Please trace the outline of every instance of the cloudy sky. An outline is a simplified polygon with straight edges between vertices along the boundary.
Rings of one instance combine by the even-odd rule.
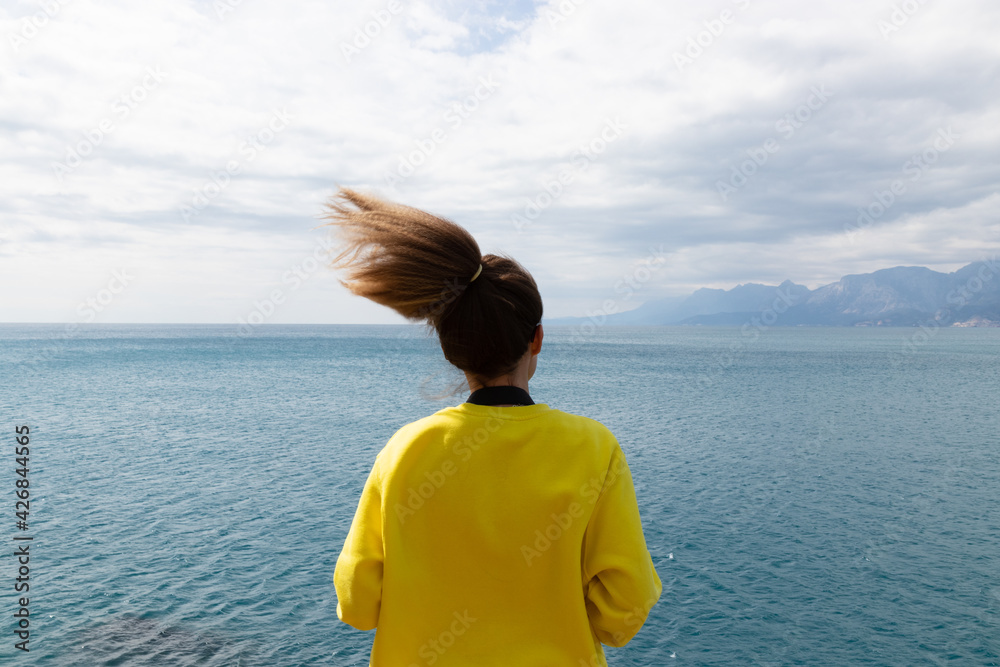
[[[1000,234],[1000,5],[989,0],[793,2],[789,0],[652,1],[554,0],[279,2],[272,0],[3,0],[0,11],[0,322],[237,322],[262,311],[270,322],[399,322],[396,314],[348,294],[322,263],[321,206],[339,185],[357,187],[451,218],[470,229],[485,252],[505,252],[521,260],[538,280],[549,316],[579,315],[613,298],[625,309],[647,300],[750,282],[776,284],[787,278],[814,288],[847,274],[917,264],[948,272],[999,251]],[[625,278],[637,286],[627,300],[619,288]]]

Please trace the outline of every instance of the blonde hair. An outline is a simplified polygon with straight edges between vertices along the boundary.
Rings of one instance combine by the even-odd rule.
[[[323,217],[339,231],[343,250],[330,262],[332,267],[346,270],[347,280],[340,281],[352,292],[395,310],[408,319],[426,322],[436,330],[446,359],[460,369],[486,381],[511,372],[528,348],[542,315],[542,302],[536,284],[528,271],[511,257],[489,254],[482,256],[478,244],[469,232],[455,223],[420,210],[342,188],[327,202]]]

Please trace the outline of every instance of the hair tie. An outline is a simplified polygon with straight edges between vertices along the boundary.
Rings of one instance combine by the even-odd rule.
[[[475,281],[480,274],[482,270],[482,264],[479,264],[479,266],[477,270],[470,280],[470,284],[471,282]]]

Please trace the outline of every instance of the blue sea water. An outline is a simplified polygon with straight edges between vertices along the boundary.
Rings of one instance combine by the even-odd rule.
[[[585,334],[567,327],[548,327],[531,392],[536,401],[603,421],[618,436],[632,469],[650,551],[665,588],[645,627],[627,647],[607,650],[610,665],[811,665],[1000,665],[1000,330],[964,330],[776,328],[752,335],[735,328],[598,328]],[[0,325],[3,517],[0,539],[30,534],[30,655],[14,650],[15,566],[10,556],[1,562],[0,663],[42,665],[366,665],[372,637],[338,622],[331,576],[373,457],[398,426],[464,399],[464,392],[441,398],[460,379],[422,328],[403,326],[269,326],[241,339],[231,325],[108,325],[69,330],[64,325]],[[23,423],[31,427],[29,531],[14,529],[14,428]]]

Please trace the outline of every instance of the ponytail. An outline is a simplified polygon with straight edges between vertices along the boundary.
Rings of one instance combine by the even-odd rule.
[[[424,321],[436,330],[446,359],[461,370],[485,381],[510,373],[527,350],[542,315],[542,301],[535,282],[527,270],[512,258],[490,254],[481,257],[479,246],[470,233],[457,224],[422,211],[343,188],[326,203],[324,218],[340,232],[343,249],[330,266],[346,270],[347,280],[341,281],[350,291],[395,310],[409,320]]]

